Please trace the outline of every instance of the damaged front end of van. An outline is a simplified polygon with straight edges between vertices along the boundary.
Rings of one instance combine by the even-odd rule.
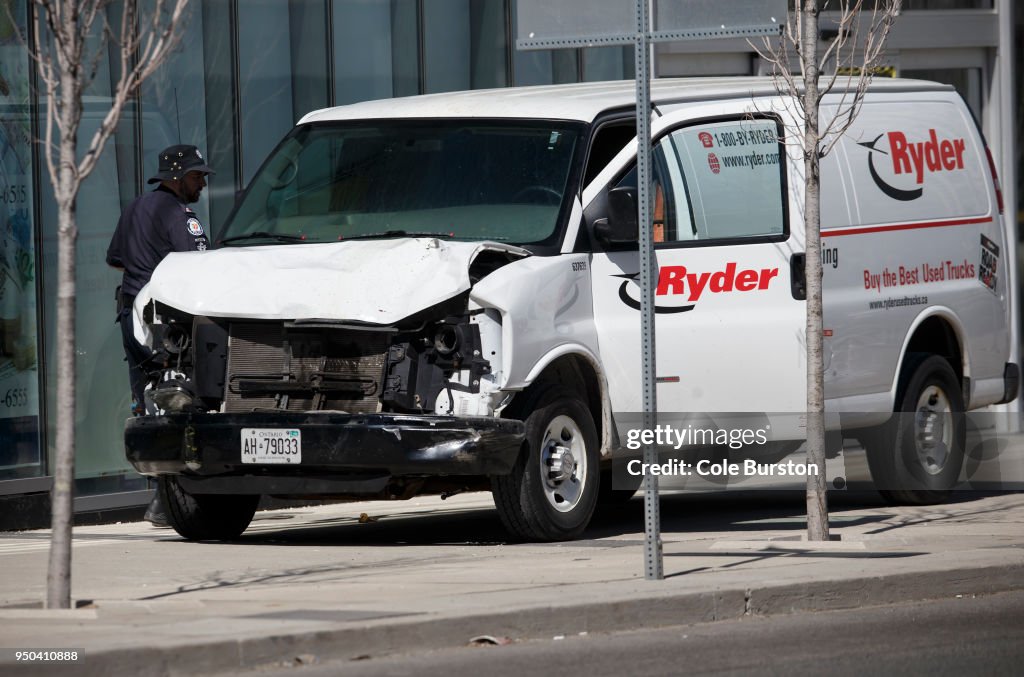
[[[494,244],[446,242],[432,237],[319,245],[228,248],[196,255],[170,255],[137,299],[134,318],[138,339],[154,352],[148,366],[147,415],[126,422],[127,456],[139,473],[174,476],[177,490],[195,495],[266,494],[284,497],[407,498],[427,488],[455,490],[466,482],[465,477],[507,474],[514,463],[523,438],[523,423],[494,416],[506,396],[501,389],[501,316],[469,307],[470,276],[528,255],[523,249]]]
[[[559,147],[570,132],[529,124],[517,128],[481,123],[474,127],[437,123],[374,130],[363,125],[301,126],[285,139],[254,179],[212,251],[169,254],[134,301],[135,338],[150,349],[147,415],[126,421],[126,457],[138,472],[158,478],[172,527],[188,539],[231,539],[246,529],[260,495],[321,499],[408,498],[420,493],[485,488],[488,478],[512,472],[526,435],[524,422],[500,415],[514,393],[503,388],[502,314],[471,299],[473,285],[499,269],[532,256],[522,243],[542,241],[553,233],[565,207],[562,199],[575,146]],[[551,185],[515,184],[478,176],[482,160],[502,153],[564,156],[562,174]]]

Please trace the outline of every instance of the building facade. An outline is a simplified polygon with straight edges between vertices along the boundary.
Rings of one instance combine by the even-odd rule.
[[[516,51],[515,0],[193,0],[184,36],[174,54],[133,100],[78,200],[76,512],[87,514],[146,505],[152,488],[125,462],[121,434],[129,408],[127,373],[112,305],[120,274],[105,264],[105,252],[122,207],[144,190],[159,150],[176,142],[197,144],[217,171],[196,210],[215,236],[233,206],[234,198],[278,141],[306,111],[365,100],[456,90],[632,78],[632,48],[612,47],[551,51]],[[48,522],[55,419],[56,208],[38,144],[40,107],[33,64],[22,38],[33,20],[28,0],[0,0],[0,528],[40,526]],[[997,159],[1011,218],[1018,203],[1021,156],[1017,144],[1024,118],[1016,98],[1023,72],[1020,46],[1024,19],[1009,0],[906,0],[888,46],[887,60],[896,75],[948,82],[960,91],[979,120]],[[654,58],[656,76],[747,75],[766,71],[755,51],[743,39],[657,45]],[[111,68],[103,61],[85,108],[80,138],[90,139],[110,100]]]

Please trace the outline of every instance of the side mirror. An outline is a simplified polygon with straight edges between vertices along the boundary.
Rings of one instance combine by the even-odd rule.
[[[621,186],[610,190],[608,194],[608,218],[599,220],[594,224],[594,231],[597,238],[605,245],[618,245],[635,244],[638,240],[637,199],[637,188],[630,186]]]

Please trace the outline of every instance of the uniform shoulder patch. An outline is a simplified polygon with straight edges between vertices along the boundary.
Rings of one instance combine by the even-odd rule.
[[[204,234],[203,228],[201,224],[197,218],[192,217],[188,219],[186,223],[189,233],[194,236],[200,236]]]

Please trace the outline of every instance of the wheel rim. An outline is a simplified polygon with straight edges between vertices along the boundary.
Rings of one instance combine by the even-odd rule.
[[[540,456],[541,474],[546,498],[553,508],[560,512],[568,512],[574,509],[581,499],[585,486],[587,471],[586,449],[582,431],[575,421],[569,416],[562,415],[556,417],[548,424],[543,437]]]
[[[940,387],[932,385],[924,389],[919,396],[914,416],[914,427],[915,447],[920,465],[928,474],[935,475],[941,473],[949,459],[954,430],[952,408],[948,397]]]

